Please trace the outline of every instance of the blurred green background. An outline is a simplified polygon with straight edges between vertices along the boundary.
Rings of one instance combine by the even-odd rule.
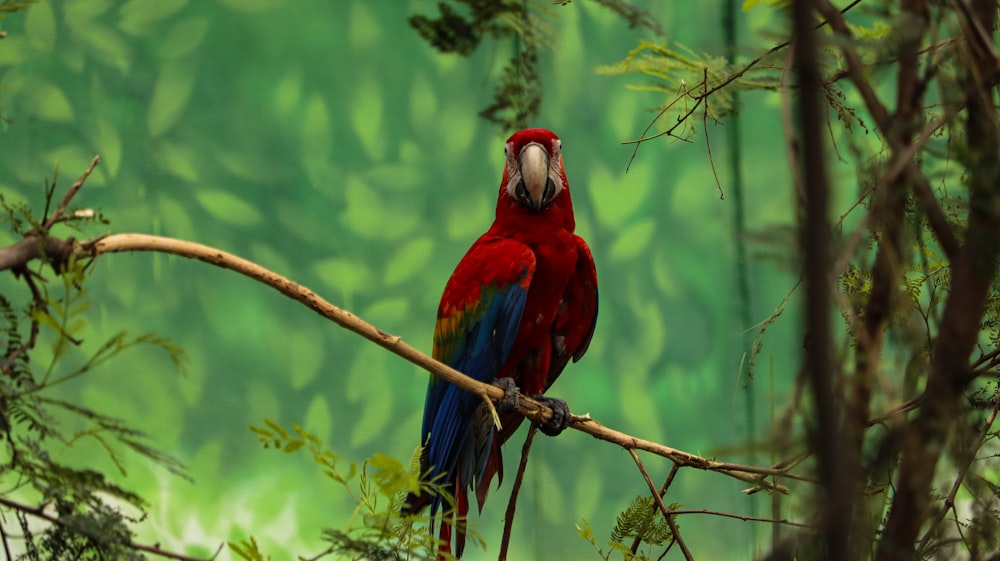
[[[61,194],[98,152],[104,158],[75,203],[102,209],[112,221],[108,231],[154,233],[201,242],[237,253],[296,281],[429,353],[438,297],[455,263],[491,221],[507,134],[476,116],[492,100],[492,77],[505,61],[513,42],[487,42],[468,58],[438,54],[410,29],[405,18],[414,13],[436,14],[436,2],[351,0],[45,0],[0,22],[0,113],[6,117],[0,137],[0,194],[42,208],[44,180],[59,162]],[[360,461],[377,451],[407,460],[416,446],[427,374],[272,291],[227,271],[165,255],[125,254],[100,258],[89,286],[93,302],[84,349],[67,358],[77,361],[118,330],[167,336],[189,354],[188,376],[178,376],[162,351],[132,349],[101,370],[62,387],[62,394],[129,421],[189,465],[193,484],[125,455],[126,485],[153,502],[140,537],[163,547],[209,556],[221,542],[254,536],[275,560],[321,552],[320,527],[343,525],[353,504],[307,459],[263,451],[246,427],[267,418],[304,425],[347,460]],[[599,77],[593,68],[619,60],[649,32],[629,27],[594,1],[578,0],[545,14],[555,47],[541,52],[545,96],[537,123],[560,134],[580,232],[591,244],[600,278],[601,308],[596,335],[585,360],[571,366],[550,392],[612,427],[680,449],[731,461],[771,462],[765,452],[751,458],[745,442],[766,436],[772,398],[781,403],[797,357],[794,315],[768,332],[776,344],[759,358],[757,383],[749,392],[739,370],[748,337],[737,294],[732,196],[720,199],[700,131],[694,143],[662,140],[643,145],[628,175],[624,170],[632,149],[619,142],[637,137],[667,96],[626,89],[644,79]],[[619,511],[646,489],[627,452],[571,430],[559,438],[537,440],[519,506],[511,559],[598,559],[573,526],[585,516],[603,541]],[[745,96],[741,117],[748,228],[759,230],[793,223],[776,95]],[[661,21],[668,41],[723,56],[723,2],[636,2]],[[739,483],[720,475],[684,470],[667,498],[691,508],[764,513],[767,497],[746,498]],[[691,516],[680,520],[686,541],[699,560],[744,557],[754,552],[752,527],[743,521]],[[752,322],[767,318],[795,282],[781,257],[750,262]],[[491,549],[469,551],[467,559],[494,559],[523,432],[506,447],[509,480],[493,494],[478,524]],[[740,56],[762,52],[781,20],[768,10],[738,11]],[[722,188],[733,185],[724,126],[708,125]],[[669,463],[648,458],[654,480],[662,481]],[[78,459],[114,470],[101,453]],[[23,289],[6,275],[3,292]]]

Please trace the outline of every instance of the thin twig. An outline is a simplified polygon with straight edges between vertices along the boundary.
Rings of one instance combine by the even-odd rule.
[[[669,508],[665,504],[657,489],[653,483],[643,463],[634,449],[628,447],[628,451],[639,469],[651,492],[655,503],[659,508],[671,530],[673,539],[680,547],[687,561],[693,561],[693,557],[691,553],[679,532],[679,530]]]
[[[899,417],[905,413],[915,409],[919,406],[923,399],[923,395],[921,394],[883,413],[868,420],[866,424],[866,428]]]
[[[100,161],[100,155],[95,155],[87,168],[76,182],[70,187],[57,207],[42,225],[46,231],[61,219],[72,199],[88,178]]]
[[[706,101],[703,105],[702,123],[710,165],[720,196],[720,200],[724,200],[725,196],[714,161],[707,123],[708,115],[708,104]],[[703,95],[707,87],[708,76],[707,75],[708,70],[706,66],[703,69],[703,81],[702,79]]]
[[[694,96],[695,102],[685,114],[679,117],[674,125],[666,130],[648,137],[645,136],[648,131],[659,119],[664,114],[678,102],[688,96],[696,88],[704,85],[704,81],[691,88],[687,88],[657,114],[645,128],[638,139],[623,142],[620,144],[634,144],[633,152],[626,167],[626,173],[628,172],[637,155],[638,150],[641,143],[663,136],[668,135],[672,136],[674,131],[690,117],[697,109],[704,99],[705,93],[698,96]]]
[[[918,542],[917,548],[919,552],[924,549],[935,533],[937,528],[945,518],[949,509],[954,509],[956,496],[970,469],[978,450],[985,440],[1000,410],[1000,404],[992,409],[981,430],[975,447],[967,451],[967,457],[960,467],[950,490],[944,501],[944,507],[940,509],[927,527],[923,537]],[[956,511],[956,518],[959,516]]]
[[[12,557],[8,541],[8,537],[5,528],[4,524],[0,523],[0,537],[2,537],[3,549],[4,549],[5,557],[7,561],[12,561]]]
[[[669,472],[659,490],[658,494],[663,497],[674,479],[680,468],[677,464],[673,464]],[[642,540],[640,536],[636,536],[633,541],[630,550],[633,555],[635,555]],[[657,505],[653,505],[654,511]]]
[[[696,103],[685,114],[679,117],[676,124],[666,131],[648,137],[644,136],[654,124],[677,102],[690,94],[690,92],[702,84],[698,84],[693,88],[687,89],[657,114],[646,127],[638,139],[622,142],[622,144],[635,144],[633,153],[626,168],[627,172],[636,156],[639,144],[662,136],[669,135],[697,110],[698,106],[710,96],[740,78],[755,67],[768,56],[781,50],[789,45],[791,41],[783,41],[752,60],[735,73],[728,76],[718,84],[709,89],[705,90],[700,94],[694,97]],[[862,0],[855,0],[840,10],[840,14],[846,13],[859,4]],[[814,27],[818,30],[829,23],[825,20]],[[707,87],[707,74],[704,86]]]
[[[505,514],[504,525],[500,550],[498,556],[498,561],[506,561],[511,535],[517,500],[522,483],[530,451],[534,437],[538,429],[538,424],[532,421],[521,451],[521,456],[518,468],[512,488]]]
[[[900,154],[906,150],[897,135],[892,132],[888,110],[878,97],[867,77],[868,73],[857,52],[845,43],[840,50],[848,64],[847,73],[864,102],[866,108],[872,116],[882,135],[890,145],[894,154]],[[911,187],[917,200],[928,219],[928,223],[942,248],[950,260],[954,260],[958,252],[959,244],[925,178],[912,158],[896,160],[905,163],[904,170],[911,181]],[[817,0],[817,7],[836,33],[846,38],[853,37],[850,29],[843,17],[843,11],[839,11],[827,0]]]
[[[682,509],[670,511],[672,515],[677,516],[687,514],[705,514],[748,521],[765,522],[775,524],[786,525],[804,528],[818,528],[818,526],[811,524],[790,521],[786,519],[782,519],[768,518],[730,513],[704,509]]]
[[[304,561],[318,561],[324,557],[328,556],[334,552],[334,547],[330,545],[327,549],[316,555],[307,559],[304,559]]]

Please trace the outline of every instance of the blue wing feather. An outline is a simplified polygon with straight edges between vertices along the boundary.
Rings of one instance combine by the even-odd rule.
[[[508,239],[474,245],[460,264],[446,289],[445,296],[449,296],[449,290],[461,287],[478,286],[478,292],[470,295],[465,305],[439,317],[435,335],[435,357],[456,369],[482,382],[489,383],[493,381],[514,345],[527,298],[528,285],[534,270],[534,255],[526,246]],[[450,485],[458,479],[463,485],[472,485],[481,474],[486,464],[494,433],[488,416],[484,419],[478,409],[481,403],[480,398],[432,375],[427,391],[422,430],[422,440],[425,444],[424,469],[430,469],[432,476],[443,476],[441,482]],[[435,496],[430,498],[432,515],[441,506],[441,497]]]

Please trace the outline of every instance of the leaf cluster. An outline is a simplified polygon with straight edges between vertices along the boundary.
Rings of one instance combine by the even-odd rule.
[[[376,453],[361,464],[345,460],[323,445],[320,439],[295,423],[290,430],[274,421],[265,418],[263,426],[249,426],[265,449],[281,451],[286,454],[307,453],[327,478],[344,490],[356,507],[343,528],[326,528],[322,532],[323,539],[330,544],[327,550],[312,559],[330,555],[361,559],[393,561],[400,560],[417,561],[438,559],[439,540],[425,528],[432,522],[428,514],[402,514],[401,509],[408,494],[426,492],[441,494],[453,510],[454,499],[441,484],[421,478],[419,472],[419,449],[408,464],[383,454]],[[269,558],[259,548],[255,540],[251,537],[246,540],[228,543],[231,552],[248,561],[262,561]],[[470,531],[467,537],[482,544],[482,539],[476,531]],[[441,516],[450,516],[450,511]]]
[[[657,507],[652,496],[646,495],[638,495],[629,506],[617,516],[615,525],[611,531],[607,550],[600,546],[588,521],[584,518],[577,527],[579,536],[590,543],[605,561],[609,561],[615,553],[620,554],[623,561],[646,561],[652,558],[651,551],[644,551],[636,547],[643,542],[651,546],[669,546],[673,541],[673,535],[669,523]],[[669,510],[676,510],[682,506],[678,503],[668,505]]]
[[[151,345],[164,349],[178,367],[184,362],[184,353],[165,339],[148,334],[130,338],[125,332],[114,335],[83,359],[71,351],[81,346],[88,323],[84,317],[91,304],[86,287],[89,274],[85,263],[72,258],[57,269],[58,282],[49,282],[42,273],[47,261],[44,255],[34,268],[19,271],[30,297],[25,305],[17,307],[10,283],[0,295],[0,410],[0,478],[11,483],[0,497],[33,495],[42,506],[37,508],[9,503],[0,508],[20,524],[21,559],[39,560],[72,559],[143,559],[132,546],[132,525],[139,520],[123,514],[122,506],[140,512],[146,505],[141,497],[117,484],[117,478],[88,467],[77,467],[59,459],[73,447],[91,455],[103,453],[112,461],[121,476],[127,475],[122,453],[126,450],[184,477],[184,467],[177,459],[153,446],[150,437],[119,419],[53,395],[53,388],[92,372],[136,345]],[[70,225],[93,220],[97,213],[69,213],[49,221],[39,220],[26,204],[14,204],[0,198],[0,221],[16,235],[49,235],[47,225]],[[46,365],[36,362],[34,350],[41,342],[48,342],[51,353]],[[56,180],[46,184],[46,217],[53,206]],[[28,527],[27,516],[40,518],[54,515],[58,521]],[[4,531],[6,541],[18,533]]]
[[[548,7],[553,3],[549,0],[536,0],[529,2],[518,0],[454,0],[438,2],[438,14],[435,18],[420,13],[408,17],[409,25],[433,47],[441,52],[469,56],[475,51],[484,39],[500,40],[513,37],[515,41],[512,53],[499,72],[492,102],[479,113],[480,117],[498,126],[503,130],[515,130],[528,126],[538,115],[543,97],[543,78],[539,63],[540,47],[552,45],[554,33],[545,22],[551,13]],[[621,18],[631,27],[645,27],[660,36],[662,28],[649,12],[622,0],[596,0],[599,4]],[[570,4],[571,0],[556,2],[563,6]]]

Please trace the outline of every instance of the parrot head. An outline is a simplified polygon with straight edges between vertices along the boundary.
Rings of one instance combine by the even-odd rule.
[[[524,207],[535,212],[540,212],[568,188],[561,152],[561,140],[549,130],[539,128],[520,130],[509,138],[505,146],[506,159],[500,196],[506,195]]]

